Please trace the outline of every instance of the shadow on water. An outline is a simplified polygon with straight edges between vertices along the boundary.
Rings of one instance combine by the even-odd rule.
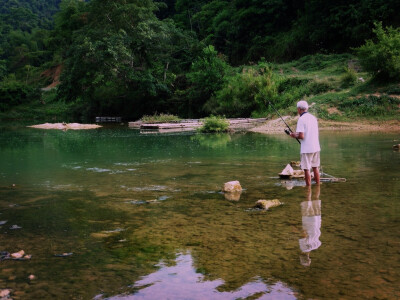
[[[46,131],[22,128],[0,131],[0,251],[16,252],[22,249],[33,257],[28,261],[5,260],[0,262],[0,288],[12,289],[14,299],[70,299],[74,298],[119,299],[305,299],[398,298],[400,229],[398,219],[400,182],[398,174],[400,155],[390,149],[395,135],[345,134],[321,134],[323,170],[335,176],[348,178],[346,183],[327,183],[307,189],[302,181],[287,182],[276,179],[277,174],[289,161],[298,159],[298,145],[285,137],[245,133],[218,136],[202,135],[141,135],[138,131],[122,128],[87,131]],[[239,180],[244,189],[237,199],[225,198],[221,191],[223,182]],[[265,211],[251,209],[258,199],[278,199],[285,204]],[[27,279],[30,274],[36,275],[34,280]],[[64,257],[58,254],[73,253]]]

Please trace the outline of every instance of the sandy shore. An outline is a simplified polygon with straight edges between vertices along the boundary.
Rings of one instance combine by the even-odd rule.
[[[27,127],[42,129],[50,129],[69,130],[73,130],[90,129],[94,129],[102,127],[102,126],[94,124],[89,124],[71,123],[45,123],[43,124],[28,126]]]
[[[354,131],[377,132],[400,132],[400,120],[382,121],[364,121],[346,122],[342,122],[323,120],[320,119],[318,120],[320,131]],[[280,118],[276,119],[269,120],[263,124],[257,127],[250,129],[250,131],[255,132],[267,134],[271,133],[282,133],[286,127]],[[287,124],[291,127],[292,130],[295,130],[298,118],[298,116],[294,117],[288,116],[283,116],[283,118]]]

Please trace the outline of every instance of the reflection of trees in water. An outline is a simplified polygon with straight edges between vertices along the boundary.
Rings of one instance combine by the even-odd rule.
[[[28,129],[15,131],[11,130],[6,130],[1,133],[1,139],[7,139],[7,143],[0,143],[0,150],[11,149],[14,151],[25,151],[27,150],[34,151],[38,149],[53,149],[57,151],[78,151],[85,152],[88,148],[88,144],[91,144],[90,138],[93,134],[86,131],[82,131],[70,130],[66,131],[56,130],[34,129]]]
[[[198,272],[194,267],[193,259],[190,253],[185,254],[179,253],[173,265],[166,265],[163,261],[159,265],[160,269],[155,272],[143,277],[138,281],[134,283],[135,292],[131,295],[119,295],[114,299],[129,299],[133,297],[136,299],[162,299],[166,298],[173,299],[191,299],[195,300],[212,299],[252,299],[259,298],[264,295],[268,295],[268,298],[275,299],[296,299],[292,290],[280,282],[273,283],[269,282],[267,283],[258,277],[252,279],[242,286],[234,290],[225,291],[223,279],[206,280],[203,274]]]
[[[223,134],[219,133],[221,134],[197,134],[191,137],[191,140],[196,141],[202,146],[210,148],[222,148],[226,147],[231,140],[231,138],[230,134]]]

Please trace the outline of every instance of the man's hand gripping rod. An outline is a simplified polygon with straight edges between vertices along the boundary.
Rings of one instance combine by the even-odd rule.
[[[284,130],[286,134],[290,135],[290,132],[293,132],[289,126],[284,120],[277,110],[275,108],[269,100],[268,102],[269,104],[275,111],[284,123],[284,124],[289,128]],[[296,138],[296,140],[297,140],[300,145],[301,143],[299,140],[299,139]]]

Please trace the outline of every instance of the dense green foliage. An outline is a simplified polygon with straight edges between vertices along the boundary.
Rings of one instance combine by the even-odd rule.
[[[10,81],[12,80],[6,82],[0,86],[0,111],[4,111],[8,109],[13,106],[21,104],[28,102],[33,99],[38,98],[40,99],[40,91],[20,82],[16,81]]]
[[[85,103],[86,114],[118,114],[123,113],[135,117],[139,117],[144,113],[149,114],[157,110],[164,110],[168,108],[167,100],[172,92],[171,86],[178,72],[188,67],[195,54],[196,42],[190,36],[175,28],[172,22],[158,20],[154,13],[158,7],[151,1],[111,1],[93,0],[87,5],[86,24],[76,31],[66,56],[65,66],[58,95],[67,101],[79,101]]]
[[[220,90],[223,87],[226,80],[226,76],[231,72],[231,68],[225,61],[224,57],[220,57],[212,45],[204,48],[202,53],[193,63],[190,71],[187,76],[191,85],[190,89],[188,91],[188,96],[191,100],[191,105],[189,113],[190,116],[195,114],[194,112],[198,113],[204,111],[203,107],[211,97],[215,96],[216,92]]]
[[[211,114],[232,117],[264,116],[273,112],[269,100],[279,109],[285,109],[301,98],[311,98],[348,89],[358,89],[360,72],[347,62],[355,58],[348,54],[331,54],[349,52],[356,48],[362,67],[374,77],[395,80],[400,79],[400,21],[396,14],[400,7],[398,0],[325,1],[261,0],[248,1],[238,0],[127,0],[105,1],[58,0],[48,1],[0,0],[0,109],[5,112],[19,105],[44,106],[47,117],[52,111],[59,116],[66,116],[70,119],[90,118],[101,115],[116,115],[134,119],[157,112],[185,117],[203,117]],[[39,88],[58,85],[56,93],[52,92],[50,97],[39,92]],[[54,70],[62,70],[60,79]],[[348,107],[336,105],[343,110]]]
[[[33,101],[40,101],[39,85],[45,83],[40,76],[41,70],[41,66],[52,60],[53,54],[50,45],[50,36],[53,22],[52,18],[54,14],[58,9],[59,0],[46,1],[0,0],[0,94],[1,110],[5,110],[16,105]]]
[[[271,71],[273,70],[263,63],[260,63],[257,68],[245,68],[241,71],[227,78],[227,83],[222,89],[218,91],[215,98],[206,105],[210,112],[215,113],[223,114],[234,117],[249,117],[254,111],[265,111],[266,100],[275,101],[278,96],[278,85],[281,79]]]
[[[58,6],[61,0],[49,0],[45,1],[37,0],[32,0],[28,1],[24,0],[0,0],[0,18],[1,26],[11,27],[13,30],[30,31],[38,27],[49,29],[52,29],[52,18],[59,8]]]
[[[244,63],[250,60],[257,60],[261,57],[272,59],[291,59],[312,53],[321,52],[343,52],[352,47],[361,45],[365,39],[371,37],[371,28],[374,21],[381,21],[386,25],[400,26],[397,14],[400,8],[400,2],[396,0],[362,0],[334,1],[317,0],[309,1],[300,0],[296,1],[288,0],[257,0],[251,1],[235,0],[231,1],[221,0],[200,0],[194,1],[176,0],[176,15],[173,16],[179,25],[198,33],[200,39],[209,44],[215,45],[216,49],[228,56],[233,63]]]

